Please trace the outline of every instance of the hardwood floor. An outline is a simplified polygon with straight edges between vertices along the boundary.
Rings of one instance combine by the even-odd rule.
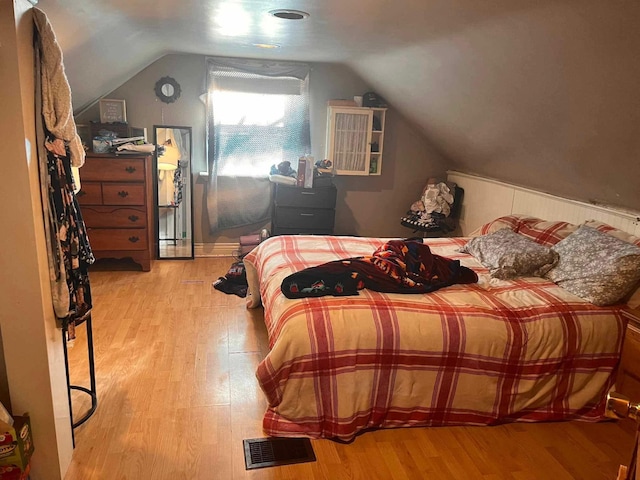
[[[634,439],[631,422],[593,424],[574,422],[477,427],[416,428],[368,432],[347,446],[327,440],[313,440],[317,461],[312,463],[245,471],[242,439],[262,437],[261,420],[266,404],[253,373],[266,352],[267,339],[261,310],[246,310],[243,299],[214,290],[211,283],[225,274],[233,259],[198,259],[189,261],[156,261],[151,272],[111,271],[90,271],[93,300],[93,328],[98,396],[98,407],[94,415],[75,431],[76,447],[66,480],[107,479],[185,479],[228,480],[251,479],[305,480],[404,479],[549,479],[614,480],[619,464],[628,464]],[[82,325],[77,330],[78,338],[70,348],[71,383],[88,385],[85,332]],[[72,397],[76,419],[89,405],[88,396],[75,390]]]

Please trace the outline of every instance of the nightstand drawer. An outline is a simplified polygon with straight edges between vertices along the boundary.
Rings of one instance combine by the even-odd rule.
[[[88,228],[88,236],[92,249],[99,251],[104,250],[144,250],[148,248],[147,241],[148,243],[147,229],[140,228],[136,229],[114,229]]]
[[[328,187],[308,188],[303,188],[277,184],[275,196],[275,205],[278,207],[306,207],[331,209],[335,208],[336,202],[336,190],[335,186]]]
[[[145,228],[147,225],[147,215],[144,208],[140,208],[124,207],[120,208],[95,206],[85,206],[82,210],[82,214],[87,227],[139,228]]]
[[[314,229],[333,230],[335,211],[331,209],[297,208],[281,207],[277,207],[275,214],[275,223],[280,228]]]
[[[108,205],[145,205],[145,188],[144,184],[110,183],[102,183],[102,190],[103,204]]]

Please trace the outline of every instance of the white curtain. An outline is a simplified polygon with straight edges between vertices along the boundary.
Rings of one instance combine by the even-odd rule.
[[[308,94],[309,65],[290,62],[276,62],[212,57],[207,59],[207,154],[209,178],[207,189],[207,205],[211,231],[266,222],[270,218],[271,200],[271,185],[268,179],[269,166],[288,160],[295,166],[298,158],[310,152],[310,140]],[[240,98],[255,98],[263,102],[266,96],[273,100],[276,96],[283,99],[283,115],[270,123],[255,122],[250,115],[243,116],[234,123],[222,118],[228,111],[223,112],[221,100],[216,105],[216,92],[240,92],[252,95]],[[277,114],[275,107],[272,113]]]

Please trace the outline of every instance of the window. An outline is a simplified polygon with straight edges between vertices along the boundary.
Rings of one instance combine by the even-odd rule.
[[[270,185],[268,178],[272,167],[289,160],[292,168],[296,170],[298,158],[311,152],[310,139],[308,95],[308,66],[303,64],[220,58],[209,58],[207,73],[208,94],[207,99],[207,155],[209,178],[207,189],[207,202],[211,231],[268,221],[270,210]]]
[[[302,103],[299,98],[281,94],[265,94],[216,90],[210,95],[214,110],[214,131],[218,169],[217,174],[223,176],[267,176],[271,166],[285,160],[290,160],[295,166],[295,160],[309,151],[308,142],[300,141],[300,134],[295,131],[304,125],[304,119],[300,119]]]

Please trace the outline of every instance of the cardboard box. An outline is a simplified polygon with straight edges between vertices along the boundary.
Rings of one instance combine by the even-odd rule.
[[[32,438],[30,420],[28,414],[21,416],[14,416],[14,422],[13,426],[1,421],[0,422],[0,466],[16,466],[23,472],[28,469],[30,459],[34,451],[34,447]],[[12,470],[0,476],[2,480],[6,478],[13,478],[8,476],[13,470]]]
[[[5,465],[0,467],[0,480],[28,480],[30,471],[30,465],[28,465],[24,471],[19,467],[15,465]]]

